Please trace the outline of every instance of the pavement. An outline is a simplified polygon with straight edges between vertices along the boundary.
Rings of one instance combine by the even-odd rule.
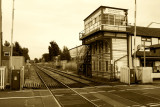
[[[119,85],[111,86],[109,85],[92,87],[78,88],[74,88],[73,90],[77,91],[81,95],[96,105],[100,107],[154,107],[160,107],[160,85],[149,84],[147,85]],[[56,101],[49,92],[48,90],[42,90],[36,89],[38,90],[30,90],[10,91],[0,91],[0,107],[58,107],[58,105]],[[90,107],[94,106],[90,104],[87,101],[82,98],[80,100],[80,96],[76,94],[74,94],[70,91],[67,90],[69,89],[53,89],[52,91],[60,103],[65,107]]]

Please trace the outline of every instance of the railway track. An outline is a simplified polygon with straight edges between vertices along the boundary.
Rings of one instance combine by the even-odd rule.
[[[70,87],[69,84],[64,83],[64,80],[63,82],[56,78],[57,77],[50,74],[52,73],[46,72],[48,71],[39,67],[37,68],[40,70],[37,70],[37,74],[43,83],[44,85],[53,97],[54,99],[57,103],[59,107],[69,107],[67,106],[73,107],[71,106],[75,107],[75,106],[79,107],[83,106],[84,107],[98,107],[98,105],[97,105],[76,91],[72,88],[71,87],[71,86],[74,87],[71,85]],[[61,88],[65,88],[65,91],[61,90],[63,91],[58,91],[54,89],[49,84],[50,82],[54,84],[56,86]],[[70,82],[73,81],[72,79]],[[80,84],[82,84],[81,82]]]
[[[41,67],[43,66],[39,66],[42,68],[50,71],[63,76],[67,78],[69,78],[75,81],[83,83],[88,85],[89,86],[93,86],[91,87],[101,85],[106,85],[106,83],[104,83],[96,81],[86,78],[84,78],[79,75],[70,74],[56,69],[46,66]]]
[[[50,71],[50,70],[42,68],[42,67],[37,66],[38,69],[42,71],[44,71],[44,73],[45,73],[52,78],[53,78],[66,84],[70,87],[73,88],[80,88],[88,86],[90,86],[90,84],[89,84],[87,80],[87,82],[85,81],[86,82],[76,79],[74,79],[70,77],[68,77],[64,75],[60,74],[56,72],[51,71],[53,72]]]

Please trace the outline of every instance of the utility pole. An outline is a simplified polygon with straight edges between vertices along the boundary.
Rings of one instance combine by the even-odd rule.
[[[10,61],[11,67],[11,71],[13,68],[12,62],[13,50],[13,33],[14,21],[14,1],[16,0],[13,0],[12,15],[12,22],[11,35],[11,54],[10,59],[11,63]]]
[[[0,66],[2,66],[2,46],[3,48],[2,41],[2,14],[1,1],[3,0],[0,0]]]

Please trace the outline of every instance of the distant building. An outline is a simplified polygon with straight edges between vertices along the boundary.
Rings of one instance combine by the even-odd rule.
[[[11,51],[11,48],[6,46],[3,46],[2,57],[2,66],[6,66],[9,67],[9,62],[11,52],[10,54]]]

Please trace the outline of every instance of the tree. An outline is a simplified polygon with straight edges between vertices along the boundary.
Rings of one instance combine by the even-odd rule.
[[[30,60],[30,58],[28,54],[29,51],[28,48],[23,48],[22,50],[22,54],[25,58],[25,62],[27,60]]]
[[[37,58],[34,58],[34,62],[37,63],[39,62]]]
[[[18,42],[15,42],[14,46],[13,44],[13,56],[22,56],[23,55],[23,51],[21,47]]]
[[[9,47],[10,45],[11,44],[7,41],[5,41],[4,46]]]
[[[13,56],[24,56],[25,60],[26,62],[26,60],[30,60],[30,58],[28,54],[29,51],[28,48],[24,48],[26,47],[22,48],[18,42],[14,42],[16,43],[13,45]]]
[[[71,58],[68,48],[65,46],[64,45],[63,50],[61,54],[61,60],[65,60],[69,61]]]
[[[45,62],[48,62],[49,60],[49,55],[50,54],[46,53],[42,55],[42,60],[43,58]]]
[[[51,41],[50,44],[49,48],[48,46],[49,54],[49,61],[53,60],[53,56],[54,57],[60,54],[60,50],[59,47],[55,41]]]
[[[38,62],[41,62],[42,60],[42,58],[39,58]]]

